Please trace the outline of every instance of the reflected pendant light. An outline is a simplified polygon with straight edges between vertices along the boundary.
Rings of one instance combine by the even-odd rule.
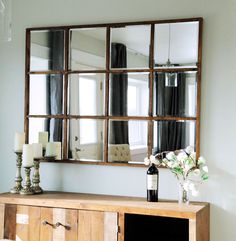
[[[11,41],[12,37],[11,24],[11,0],[0,0],[0,41],[6,42]]]
[[[165,74],[165,86],[168,87],[177,87],[177,73],[170,73],[170,72]],[[168,59],[166,64],[167,68],[169,68],[173,66],[172,64],[171,66],[170,57],[170,52],[171,36],[171,24],[169,24],[169,35],[168,52]]]

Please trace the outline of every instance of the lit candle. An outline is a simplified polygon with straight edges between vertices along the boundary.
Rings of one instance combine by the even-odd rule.
[[[34,143],[32,144],[33,148],[33,156],[34,158],[38,158],[42,157],[42,143]]]
[[[45,147],[46,149],[46,146],[48,142],[48,132],[39,132],[38,135],[38,143],[41,143],[44,149]]]
[[[33,165],[33,146],[30,144],[24,144],[23,147],[22,163],[22,166],[25,167],[32,167]]]
[[[22,152],[23,148],[23,144],[25,144],[25,133],[21,133],[17,132],[15,133],[14,142],[14,151],[17,152]]]

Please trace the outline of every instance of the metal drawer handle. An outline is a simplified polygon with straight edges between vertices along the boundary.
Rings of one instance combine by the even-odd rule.
[[[48,225],[54,228],[56,228],[54,224],[52,224],[45,220],[45,221],[42,222],[43,225]]]
[[[68,225],[63,225],[62,223],[58,222],[54,225],[57,227],[60,227],[61,226],[65,228],[66,230],[70,230],[72,228]]]

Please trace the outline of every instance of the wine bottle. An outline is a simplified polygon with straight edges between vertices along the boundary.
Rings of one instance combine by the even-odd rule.
[[[148,169],[147,172],[147,201],[152,202],[158,202],[158,186],[159,172],[155,165],[155,164],[152,163]]]

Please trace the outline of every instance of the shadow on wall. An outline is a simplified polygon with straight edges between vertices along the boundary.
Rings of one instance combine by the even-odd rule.
[[[211,206],[210,214],[211,220],[210,218],[211,241],[221,241],[225,240],[234,241],[236,236],[236,230],[235,226],[236,220],[236,194],[235,190],[236,184],[236,177],[228,173],[223,169],[210,167],[209,179],[207,185],[202,184],[204,186],[201,191],[202,195],[202,200],[206,200],[206,201],[210,202]],[[213,232],[213,230],[222,230],[219,232]]]

